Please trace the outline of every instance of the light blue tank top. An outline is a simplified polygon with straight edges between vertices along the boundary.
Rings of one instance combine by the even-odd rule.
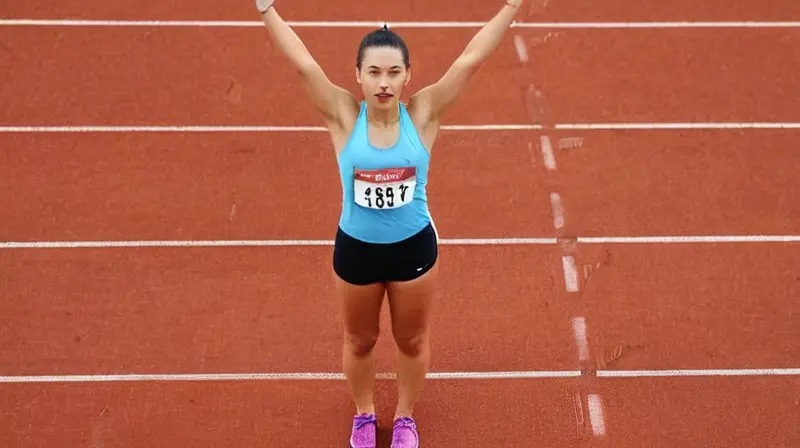
[[[369,144],[367,122],[367,104],[362,101],[359,116],[348,142],[339,155],[338,163],[343,192],[343,201],[339,224],[342,231],[354,238],[371,243],[393,243],[412,236],[432,222],[427,202],[427,185],[430,155],[422,142],[405,106],[400,103],[399,139],[393,146],[382,150]],[[385,205],[392,200],[398,200],[402,192],[396,188],[377,197],[375,187],[368,190],[354,188],[354,170],[377,170],[393,168],[411,168],[415,169],[416,183],[411,202],[397,208],[388,208],[378,209],[360,205],[356,201],[355,195],[358,190],[364,203]]]

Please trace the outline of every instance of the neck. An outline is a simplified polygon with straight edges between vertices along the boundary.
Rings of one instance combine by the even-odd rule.
[[[377,110],[369,108],[367,111],[367,117],[370,122],[375,124],[387,126],[399,122],[400,114],[399,103],[397,107],[385,110]]]

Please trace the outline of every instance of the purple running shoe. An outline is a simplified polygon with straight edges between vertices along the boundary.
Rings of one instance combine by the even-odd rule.
[[[393,426],[393,437],[392,439],[391,448],[419,448],[419,436],[415,422],[411,417],[400,417],[395,420]]]
[[[360,414],[353,417],[353,426],[350,441],[350,448],[376,448],[376,436],[377,420],[375,414]]]

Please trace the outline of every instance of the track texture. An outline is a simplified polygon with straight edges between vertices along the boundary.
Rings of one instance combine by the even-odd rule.
[[[544,30],[515,28],[481,70],[446,125],[542,125],[544,130],[444,130],[434,150],[430,190],[432,211],[442,238],[558,238],[558,243],[448,245],[441,248],[441,286],[435,309],[433,376],[417,409],[423,447],[703,447],[797,446],[798,375],[785,374],[800,358],[797,299],[800,295],[797,243],[575,244],[581,236],[800,235],[798,130],[642,131],[554,131],[551,125],[565,123],[798,122],[794,97],[800,71],[797,29]],[[335,162],[325,131],[170,133],[0,133],[0,238],[1,242],[185,240],[269,240],[278,245],[257,247],[0,249],[0,445],[11,447],[143,447],[342,446],[347,443],[353,409],[343,380],[322,378],[340,371],[341,328],[332,291],[331,246],[304,242],[333,239],[341,198]],[[0,27],[0,126],[244,125],[319,126],[299,80],[259,28]],[[786,0],[765,7],[742,1],[672,2],[654,6],[623,0],[600,6],[569,0],[552,2],[540,15],[521,14],[522,21],[735,20],[800,20],[800,7]],[[129,2],[72,0],[57,3],[11,2],[0,9],[4,19],[258,20],[250,4],[157,2],[133,8]],[[280,13],[288,20],[486,21],[498,4],[464,0],[446,6],[420,1],[363,4],[279,1]],[[402,29],[412,51],[414,78],[409,93],[437,79],[474,34],[475,28],[421,29]],[[297,31],[334,81],[357,92],[353,71],[355,49],[365,29],[305,27]],[[382,447],[388,447],[395,383],[383,377],[377,387]],[[604,378],[602,372],[701,369],[708,376]],[[388,310],[384,310],[377,371],[394,371]],[[189,378],[108,383],[109,374],[186,374]],[[285,373],[286,379],[244,381],[197,375]],[[729,369],[767,368],[773,375],[729,376]],[[520,62],[514,38],[523,43],[530,61]]]

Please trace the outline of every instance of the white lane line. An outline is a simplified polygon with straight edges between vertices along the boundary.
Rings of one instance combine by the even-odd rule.
[[[118,374],[96,375],[41,375],[19,376],[0,376],[0,383],[82,383],[105,382],[152,382],[175,381],[272,381],[301,380],[324,381],[341,381],[346,379],[342,373],[322,372],[315,372],[302,373],[253,373],[213,374]],[[486,379],[515,379],[580,377],[581,371],[493,371],[491,372],[431,372],[426,377],[430,379],[448,380],[467,379],[473,380]],[[375,379],[384,380],[391,380],[396,379],[395,373],[377,373]]]
[[[0,132],[5,133],[125,133],[144,132],[151,133],[162,132],[187,133],[220,132],[327,132],[327,128],[322,126],[216,126],[189,125],[185,126],[0,126]],[[441,129],[445,131],[496,131],[519,130],[532,130],[541,129],[541,126],[534,125],[499,124],[487,125],[442,125]]]
[[[556,162],[550,138],[547,136],[540,136],[540,145],[545,165],[548,170],[553,171],[557,168]]]
[[[178,381],[271,381],[294,380],[328,381],[333,380],[340,381],[346,379],[342,373],[326,372],[288,372],[286,373],[226,373],[188,374],[98,374],[76,375],[36,375],[0,376],[0,383],[78,383],[111,382]],[[800,367],[789,369],[728,369],[686,370],[597,371],[597,376],[607,378],[666,377],[683,377],[687,376],[706,377],[750,376],[800,376]],[[583,375],[579,370],[560,370],[558,371],[496,371],[474,372],[430,372],[426,378],[437,380],[451,380],[466,379],[470,380],[517,379],[575,378]],[[396,378],[395,373],[378,373],[375,378],[385,380],[392,380]]]
[[[513,38],[518,57],[522,63],[526,63],[529,59],[527,48],[524,38],[519,35],[515,35]]]
[[[565,226],[564,210],[561,198],[558,192],[551,192],[550,195],[551,209],[553,216],[555,230],[559,230]]]
[[[334,240],[142,240],[133,240],[129,241],[42,241],[20,242],[0,242],[0,249],[36,249],[59,248],[129,248],[152,247],[249,247],[272,246],[333,246]],[[800,236],[787,235],[785,236],[739,236],[671,237],[664,236],[646,237],[578,237],[576,242],[584,244],[603,244],[612,243],[635,244],[703,243],[759,243],[772,242],[785,243],[800,242]],[[441,238],[439,242],[443,245],[552,245],[558,242],[556,238],[498,238],[452,239]],[[568,259],[563,262],[569,263]]]
[[[590,421],[593,432],[595,436],[600,437],[604,436],[606,431],[601,398],[595,394],[588,394],[588,408]]]
[[[201,126],[196,126],[4,126],[0,127],[0,132],[7,133],[108,133],[163,132],[194,133],[205,132],[326,132],[327,128],[318,126]]]
[[[620,22],[533,22],[517,21],[512,23],[511,28],[560,29],[657,29],[710,28],[800,28],[800,22],[796,21],[642,21]],[[73,19],[1,19],[0,26],[31,26],[144,27],[264,27],[263,22],[254,20],[250,21],[234,20],[226,21],[190,20],[95,20]],[[399,21],[395,22],[377,21],[287,21],[291,27],[332,28],[378,28],[386,24],[391,28],[478,28],[485,25],[486,21]]]
[[[719,377],[742,376],[796,376],[800,375],[800,368],[765,368],[763,369],[701,369],[645,370],[599,370],[596,372],[598,377],[609,378],[663,377]]]
[[[577,237],[577,242],[581,244],[637,244],[644,243],[651,244],[656,243],[661,244],[684,243],[757,243],[776,242],[783,243],[800,242],[800,235],[708,235],[706,236],[653,236],[631,237]]]
[[[187,240],[163,241],[63,241],[41,242],[6,242],[0,243],[0,249],[38,249],[61,248],[133,248],[156,247],[241,247],[288,246],[333,246],[334,240],[201,240],[197,241]],[[443,245],[552,245],[557,243],[557,238],[486,238],[484,239],[440,239],[439,243]]]
[[[713,130],[736,129],[800,129],[800,123],[792,122],[666,122],[664,123],[587,123],[565,124],[556,124],[554,127],[559,130]]]
[[[575,261],[572,256],[562,256],[562,266],[564,273],[566,288],[568,292],[578,292],[578,284],[577,271]]]
[[[173,126],[163,126],[0,126],[0,133],[122,133],[145,132],[153,133],[160,132],[190,133],[213,132],[328,132],[324,126],[209,126],[199,125]],[[800,129],[800,123],[790,122],[764,122],[694,123],[598,123],[556,124],[552,127],[557,130],[724,130],[759,129]],[[545,126],[534,124],[500,124],[468,125],[442,125],[440,130],[447,131],[528,131],[543,130]]]
[[[589,349],[587,335],[586,321],[584,317],[573,318],[572,325],[573,333],[576,345],[578,349],[579,361],[587,361],[589,358]]]

